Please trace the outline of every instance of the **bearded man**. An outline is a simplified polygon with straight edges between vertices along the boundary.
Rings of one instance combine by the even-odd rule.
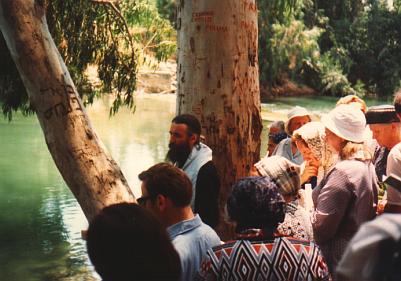
[[[172,121],[169,133],[170,133],[169,150],[166,158],[170,161],[177,167],[183,170],[188,176],[191,181],[193,189],[191,203],[192,210],[200,216],[204,222],[213,228],[217,226],[219,219],[219,210],[218,203],[220,184],[220,180],[215,166],[212,160],[212,150],[206,145],[200,141],[201,131],[201,125],[199,121],[195,116],[188,114],[183,114],[175,117]]]

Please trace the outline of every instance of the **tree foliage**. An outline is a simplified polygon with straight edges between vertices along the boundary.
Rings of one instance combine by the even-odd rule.
[[[145,0],[137,1],[135,5],[131,5],[127,1],[123,5],[124,16],[130,26],[135,40],[141,48],[140,53],[145,54],[149,53],[155,56],[158,61],[164,61],[171,57],[176,51],[176,32],[169,20],[162,17],[158,10],[155,3]]]
[[[360,79],[367,85],[366,89],[368,92],[377,93],[382,96],[389,96],[400,86],[401,76],[401,14],[399,9],[389,10],[384,4],[376,3],[351,25],[350,29],[347,47],[349,49],[351,58],[354,62],[350,70],[349,75],[351,80]]]
[[[387,96],[400,86],[401,74],[401,24],[401,0],[395,0],[392,7],[387,6],[387,1],[372,0],[368,1],[356,0],[258,0],[259,16],[259,61],[261,87],[273,88],[287,78],[300,85],[306,85],[325,95],[368,94]],[[84,102],[89,103],[101,93],[115,92],[115,100],[110,113],[115,113],[121,105],[133,106],[133,92],[135,88],[137,65],[150,62],[149,55],[159,60],[166,60],[176,52],[175,32],[174,28],[176,7],[176,0],[77,0],[47,0],[47,18],[49,29],[62,56],[66,63]],[[10,119],[14,110],[21,109],[23,113],[34,112],[17,70],[1,35],[0,40],[0,57],[2,64],[0,71],[0,102],[3,113]],[[102,85],[101,89],[95,89],[88,83],[85,71],[89,64],[97,65]]]
[[[176,18],[176,14],[177,4],[176,0],[156,0],[157,8],[161,17],[162,17],[169,20],[172,25],[175,26]]]
[[[122,0],[118,1],[108,0],[47,0],[47,13],[46,13],[49,30],[61,55],[65,62],[82,98],[85,103],[91,103],[95,97],[103,93],[115,92],[115,99],[111,109],[111,113],[117,112],[118,108],[123,105],[130,107],[134,105],[133,95],[136,85],[137,63],[143,63],[143,53],[150,53],[160,60],[164,60],[175,52],[175,38],[174,31],[168,21],[161,18],[158,14],[155,4],[145,0]],[[30,104],[24,87],[2,36],[0,36],[0,58],[3,65],[0,69],[0,102],[4,115],[11,119],[13,110],[21,109],[25,113],[35,112]],[[88,82],[85,71],[89,64],[97,65],[99,77],[102,83],[101,89],[94,89]]]
[[[287,1],[291,7],[283,10],[275,9],[274,3],[278,1],[259,0],[259,58],[261,73],[261,85],[273,87],[284,77],[303,85],[311,87],[321,94],[338,96],[348,94],[386,96],[391,95],[395,89],[400,86],[401,74],[401,44],[401,0],[394,1],[393,7],[389,6],[387,1],[335,0],[321,0],[315,1],[307,0]]]

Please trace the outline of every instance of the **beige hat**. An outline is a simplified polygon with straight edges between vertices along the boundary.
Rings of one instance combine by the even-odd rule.
[[[254,165],[262,176],[268,176],[279,188],[281,195],[296,195],[301,186],[300,181],[300,166],[295,164],[287,159],[281,156],[273,156],[269,157],[264,157],[258,162]]]
[[[366,125],[366,120],[364,115],[360,109],[354,105],[350,104],[343,104],[338,106],[331,111],[327,114],[322,117],[321,121],[325,127],[338,136],[346,140],[357,143],[361,143],[369,139],[371,134],[369,129]]]
[[[295,106],[287,115],[288,120],[285,123],[285,129],[286,133],[290,135],[288,128],[289,124],[291,120],[292,119],[296,117],[307,116],[309,116],[311,119],[310,113],[304,108],[299,106]]]

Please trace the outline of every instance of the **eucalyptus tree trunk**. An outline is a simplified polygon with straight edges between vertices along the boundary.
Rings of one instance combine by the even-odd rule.
[[[74,84],[48,30],[45,14],[45,0],[0,0],[0,28],[26,88],[31,102],[35,109],[49,150],[61,174],[78,201],[86,216],[89,220],[106,205],[123,201],[136,201],[120,169],[108,153],[92,128]]]
[[[257,8],[255,0],[180,0],[178,4],[177,22],[178,36],[178,63],[177,76],[178,82],[177,113],[193,113],[200,119],[207,144],[213,149],[213,158],[219,172],[222,184],[220,200],[220,206],[223,210],[231,186],[236,180],[249,174],[250,168],[260,157],[260,136],[262,128],[260,109],[260,101],[258,67],[258,51]]]

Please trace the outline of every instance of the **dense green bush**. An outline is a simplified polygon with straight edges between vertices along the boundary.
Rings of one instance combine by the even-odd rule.
[[[175,26],[176,20],[176,11],[177,7],[176,2],[178,0],[157,0],[156,3],[160,16],[164,18],[169,20],[172,25]]]
[[[366,83],[368,92],[376,93],[381,96],[389,96],[400,86],[401,74],[401,14],[399,10],[389,10],[383,5],[373,5],[370,10],[364,13],[351,27],[351,35],[347,46],[354,63],[350,70],[349,77],[354,80],[359,78]]]
[[[388,7],[386,1],[336,0],[312,0],[284,1],[291,5],[280,11],[274,3],[283,1],[259,0],[259,47],[260,77],[261,85],[273,87],[279,82],[281,77],[289,77],[292,81],[302,85],[310,86],[318,92],[325,95],[337,95],[355,94],[362,96],[367,93],[379,96],[387,96],[392,94],[396,88],[400,87],[401,73],[401,0],[394,1],[394,8]]]

